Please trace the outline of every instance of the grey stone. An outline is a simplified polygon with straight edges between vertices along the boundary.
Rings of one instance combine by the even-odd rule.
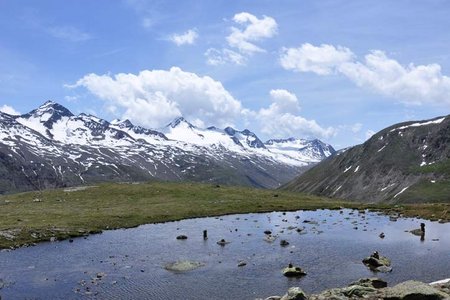
[[[297,287],[291,287],[290,289],[289,287],[288,293],[284,295],[281,299],[282,300],[306,300],[307,298],[306,294],[304,292],[301,288]]]
[[[375,288],[378,289],[387,287],[387,282],[379,278],[362,278],[357,281],[351,283],[349,286],[356,285],[362,286]]]
[[[395,286],[391,288],[386,288],[381,295],[383,299],[390,300],[434,300],[449,299],[450,295],[442,292],[432,286],[428,284],[416,281],[406,281]]]

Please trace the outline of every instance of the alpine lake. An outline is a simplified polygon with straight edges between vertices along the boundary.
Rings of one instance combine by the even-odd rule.
[[[325,210],[244,214],[192,219],[156,224],[143,225],[135,228],[103,231],[103,233],[61,241],[41,243],[33,247],[0,251],[0,299],[231,299],[256,299],[284,293],[289,287],[298,286],[308,293],[320,292],[325,289],[344,286],[360,278],[377,276],[387,281],[390,286],[409,279],[430,282],[450,277],[450,225],[413,218],[391,217],[375,212],[344,209],[340,210]],[[392,273],[373,273],[361,261],[375,251],[391,259]],[[308,275],[291,278],[283,276],[281,271],[290,263],[302,268]],[[172,263],[193,262],[192,270],[178,271],[168,268]],[[425,223],[426,233],[424,237],[413,235],[409,231],[420,227],[420,223]],[[280,240],[286,240],[289,244],[281,247]],[[216,243],[223,239],[227,242],[223,246]],[[207,230],[208,238],[203,237],[203,230]],[[176,239],[181,235],[185,235],[188,239]],[[380,233],[384,233],[384,238],[380,238]]]

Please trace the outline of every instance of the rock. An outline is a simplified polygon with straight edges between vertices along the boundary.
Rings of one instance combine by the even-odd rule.
[[[175,238],[178,240],[186,240],[188,237],[185,235],[180,235]]]
[[[387,258],[383,256],[379,255],[377,251],[375,251],[370,257],[364,258],[362,262],[370,269],[373,271],[380,272],[391,272],[392,268],[390,267],[391,263],[391,261]]]
[[[269,235],[268,235],[264,238],[264,242],[265,241],[269,243],[273,243],[277,238],[277,236]]]
[[[286,240],[281,240],[280,242],[280,246],[285,247],[289,245],[289,242]]]
[[[238,267],[242,267],[247,265],[248,264],[244,261],[240,261],[238,264]]]
[[[265,230],[264,233],[264,234],[269,235],[273,233],[269,230]]]
[[[222,239],[216,243],[221,246],[225,246],[226,244],[231,243],[225,240],[226,239]]]
[[[420,229],[415,229],[410,231],[409,232],[411,233],[418,236],[421,236],[425,233]]]
[[[306,294],[305,294],[301,288],[297,287],[291,287],[290,289],[289,287],[288,293],[281,297],[281,300],[306,300],[307,298]]]
[[[205,265],[205,264],[200,262],[192,261],[184,260],[186,261],[179,261],[166,264],[164,267],[166,270],[176,272],[181,272],[190,271],[196,269]]]
[[[390,288],[386,288],[381,294],[382,299],[403,300],[433,300],[448,299],[449,295],[440,291],[432,286],[421,282],[415,281],[407,281]]]
[[[377,278],[363,278],[351,283],[349,286],[356,285],[368,287],[372,287],[378,289],[387,287],[387,282],[381,279]]]
[[[342,292],[345,296],[350,297],[364,297],[367,295],[374,293],[376,290],[375,288],[366,286],[356,285],[351,285],[351,286],[341,289]]]
[[[289,266],[283,269],[282,272],[284,276],[289,277],[297,277],[306,275],[306,272],[299,267],[295,267],[291,264],[289,264]]]

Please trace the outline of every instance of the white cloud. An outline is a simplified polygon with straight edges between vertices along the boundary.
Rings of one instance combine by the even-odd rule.
[[[298,48],[283,48],[280,60],[281,66],[286,69],[301,72],[313,72],[320,75],[327,75],[333,73],[335,69],[345,62],[351,61],[354,55],[349,49],[341,46],[335,47],[331,45],[322,44],[319,48],[308,43],[304,43]]]
[[[296,95],[289,92],[289,91],[282,89],[276,89],[270,91],[270,95],[273,101],[270,107],[279,113],[300,113],[300,107],[298,99]]]
[[[398,99],[405,104],[418,105],[429,103],[450,105],[450,77],[441,74],[441,66],[437,64],[423,65],[414,65],[402,66],[398,61],[388,58],[384,52],[380,51],[373,51],[366,55],[364,62],[353,62],[345,63],[340,66],[339,71],[359,86],[367,88],[384,95]]]
[[[302,72],[311,72],[321,75],[328,75],[334,73],[341,73],[357,85],[383,95],[397,99],[404,104],[412,105],[435,104],[450,106],[450,77],[441,74],[441,66],[437,64],[419,65],[410,64],[406,66],[401,65],[398,61],[388,57],[383,51],[375,50],[364,56],[364,61],[357,61],[353,53],[347,48],[325,44],[317,47],[307,43],[298,48],[284,48],[280,58],[280,64],[284,69]]]
[[[4,105],[0,107],[0,111],[6,113],[10,115],[21,115],[21,113],[17,111],[12,107],[8,105]]]
[[[229,47],[233,48],[234,50],[227,48],[218,49],[216,48],[210,48],[205,53],[207,64],[216,66],[230,63],[238,65],[245,65],[247,59],[256,52],[266,52],[264,49],[255,44],[255,43],[265,39],[273,37],[277,34],[278,26],[276,22],[272,17],[264,16],[260,19],[250,13],[242,12],[234,15],[233,20],[240,28],[233,26],[229,28],[231,32],[226,38]]]
[[[190,45],[194,44],[196,40],[199,36],[196,29],[191,29],[181,34],[174,34],[169,37],[169,40],[176,44],[178,46],[184,45],[186,44]]]
[[[208,124],[214,124],[219,126],[230,125],[241,115],[242,107],[241,103],[237,100],[225,89],[221,83],[207,76],[201,77],[194,73],[186,72],[177,67],[173,67],[169,70],[145,70],[136,75],[120,73],[113,76],[89,74],[78,80],[76,84],[68,87],[85,87],[93,94],[102,99],[107,101],[110,111],[114,111],[123,118],[128,118],[142,125],[155,128],[160,127],[168,123],[174,118],[182,115],[190,120],[201,120]]]
[[[91,35],[76,28],[72,26],[53,26],[55,27],[51,27],[47,28],[47,32],[54,37],[59,39],[66,40],[72,42],[83,42],[92,39]]]
[[[173,67],[169,70],[144,70],[137,74],[127,74],[105,75],[89,74],[80,79],[73,85],[65,87],[73,88],[82,87],[87,89],[93,94],[106,102],[106,109],[117,117],[130,119],[137,124],[153,128],[158,128],[167,124],[176,117],[183,116],[199,127],[207,125],[215,125],[220,127],[231,126],[235,124],[256,124],[260,126],[260,132],[271,137],[286,137],[290,136],[327,138],[335,134],[336,130],[330,127],[323,128],[313,120],[308,120],[298,115],[300,108],[299,100],[295,94],[283,89],[274,89],[270,91],[271,104],[267,108],[263,108],[257,111],[246,108],[226,90],[221,83],[207,76],[200,76],[194,73],[186,72],[177,67]]]
[[[215,66],[220,65],[222,65],[228,63],[232,63],[238,65],[244,65],[246,61],[245,57],[239,53],[229,49],[221,49],[221,50],[214,48],[210,48],[205,52],[204,56],[205,55],[207,59],[207,64]]]
[[[282,89],[278,89],[276,90],[271,90],[270,95],[273,102],[271,104],[268,108],[263,108],[254,114],[254,118],[258,120],[260,126],[261,132],[275,138],[292,137],[314,137],[327,138],[333,136],[336,132],[336,130],[330,127],[326,128],[321,127],[315,120],[308,120],[298,115],[300,110],[300,106],[296,95]]]
[[[236,27],[231,27],[231,34],[226,38],[230,47],[238,48],[241,53],[251,54],[255,52],[262,52],[266,51],[253,43],[263,39],[270,38],[277,34],[278,26],[274,18],[264,16],[260,19],[250,13],[244,12],[236,14],[233,18],[234,22],[240,25],[241,29]]]

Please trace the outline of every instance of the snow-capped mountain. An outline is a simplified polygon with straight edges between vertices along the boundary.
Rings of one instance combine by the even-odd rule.
[[[268,149],[272,152],[276,153],[280,153],[289,156],[294,159],[302,161],[315,162],[320,162],[325,158],[330,156],[336,152],[332,146],[321,141],[316,139],[312,140],[298,139],[292,137],[287,139],[274,139],[268,140],[265,144]]]
[[[159,131],[134,125],[130,120],[116,120],[109,122],[92,115],[82,114],[76,116],[60,104],[48,100],[38,108],[24,115],[16,117],[0,112],[0,193],[24,190],[73,185],[107,180],[126,181],[148,180],[153,178],[167,180],[191,180],[256,186],[261,187],[276,187],[296,176],[311,165],[332,154],[335,150],[330,146],[316,140],[273,140],[263,143],[255,134],[248,130],[239,131],[229,127],[221,129],[212,126],[205,129],[196,127],[183,118],[178,118]]]

